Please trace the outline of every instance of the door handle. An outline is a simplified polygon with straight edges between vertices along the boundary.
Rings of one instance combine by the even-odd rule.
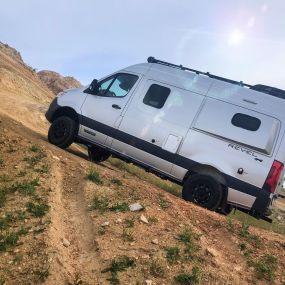
[[[115,104],[113,104],[112,107],[116,109],[121,109],[121,107],[119,105]]]

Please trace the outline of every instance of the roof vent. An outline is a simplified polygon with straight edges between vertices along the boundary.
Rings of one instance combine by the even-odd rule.
[[[282,98],[280,99],[285,99],[285,91],[277,88],[264,85],[259,84],[257,85],[251,86],[250,89],[257,91],[274,96],[275,97]]]

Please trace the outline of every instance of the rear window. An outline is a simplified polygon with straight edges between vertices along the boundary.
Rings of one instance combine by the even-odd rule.
[[[257,131],[259,128],[261,124],[261,123],[260,119],[245,114],[239,113],[238,113],[234,115],[231,121],[232,124],[237,127],[245,129],[251,131]]]
[[[152,85],[151,85],[144,98],[143,101],[144,104],[154,107],[159,109],[163,107],[171,91],[169,88],[155,84],[154,84]]]

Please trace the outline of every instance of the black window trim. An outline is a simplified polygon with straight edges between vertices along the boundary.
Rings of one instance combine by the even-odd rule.
[[[261,120],[259,118],[243,113],[235,113],[231,120],[232,125],[236,127],[241,128],[248,131],[252,131],[253,132],[258,131],[259,127],[260,129],[261,124]],[[252,128],[246,127],[243,125],[239,123],[238,123],[234,121],[239,119],[235,118],[238,116],[242,116],[246,118],[246,117],[249,118],[254,119],[256,120],[256,124],[257,124],[255,128]]]

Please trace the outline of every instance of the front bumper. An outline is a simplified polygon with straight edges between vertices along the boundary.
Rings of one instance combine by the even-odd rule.
[[[51,103],[45,115],[46,119],[51,123],[54,120],[55,114],[60,107],[58,104],[58,98],[56,97]]]

